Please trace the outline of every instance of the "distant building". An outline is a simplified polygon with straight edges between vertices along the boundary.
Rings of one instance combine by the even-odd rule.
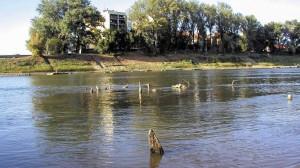
[[[127,29],[127,16],[125,12],[119,12],[112,10],[104,10],[101,14],[105,19],[104,25],[104,29],[118,30],[123,28],[126,29]]]
[[[97,29],[99,29],[102,31],[107,30],[105,29],[116,30],[123,29],[127,30],[127,16],[125,12],[119,12],[112,10],[105,10],[101,12],[101,15],[105,18],[104,27],[97,27]],[[89,53],[95,50],[96,46],[94,44],[90,44],[86,46],[86,51],[84,51]]]

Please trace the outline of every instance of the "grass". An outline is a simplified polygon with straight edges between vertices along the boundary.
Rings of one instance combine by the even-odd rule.
[[[87,62],[80,61],[72,59],[67,59],[65,60],[50,60],[50,63],[53,68],[53,70],[64,71],[93,71],[94,69],[91,65],[91,63]]]
[[[114,66],[118,63],[111,56],[97,55],[98,59],[104,65],[105,69],[100,69],[90,55],[74,55],[70,56],[66,55],[52,56],[47,57],[51,65],[46,64],[43,58],[39,57],[29,57],[6,59],[0,59],[0,73],[11,73],[42,72],[49,72],[53,70],[64,71],[93,71],[97,70],[102,72],[107,71],[117,72],[118,71],[147,70],[158,71],[179,68],[186,70],[193,69],[233,69],[256,68],[271,68],[275,66],[291,66],[300,65],[300,56],[276,56],[269,57],[258,55],[254,58],[257,61],[258,65],[254,66],[248,62],[239,62],[235,60],[240,60],[240,58],[234,58],[240,55],[218,56],[211,55],[208,57],[214,58],[210,63],[205,59],[196,60],[196,56],[186,55],[173,56],[173,55],[168,56],[169,60],[162,56],[152,57],[142,55],[136,54],[129,54],[125,56],[121,56],[121,62],[126,66]],[[230,62],[231,60],[235,62]]]
[[[164,69],[171,69],[176,68],[187,69],[196,68],[195,64],[194,66],[192,62],[193,61],[184,60],[180,62],[168,62],[164,64]]]
[[[261,66],[289,66],[300,65],[300,57],[294,56],[272,56],[272,58],[267,58],[263,60],[258,60],[258,64]]]
[[[38,58],[25,58],[19,59],[4,59],[0,60],[0,72],[5,72],[3,73],[10,72],[22,72],[20,73],[27,72],[44,72],[51,71],[51,67],[42,60],[44,59]]]
[[[251,63],[243,62],[236,63],[228,62],[223,63],[219,62],[215,63],[204,63],[198,64],[198,68],[201,69],[220,69],[225,68],[223,69],[234,68],[232,69],[241,68],[248,68],[252,66],[252,64]]]

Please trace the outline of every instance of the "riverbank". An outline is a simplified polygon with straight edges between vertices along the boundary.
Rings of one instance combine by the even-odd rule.
[[[224,69],[240,69],[263,68],[295,68],[300,65],[300,55],[293,56],[279,55],[268,56],[263,54],[241,55],[216,55],[182,54],[167,54],[163,56],[147,56],[140,53],[129,53],[129,54],[118,56],[88,54],[80,55],[60,55],[41,57],[31,57],[31,56],[19,58],[0,59],[0,76],[21,76],[33,74],[39,74],[43,75],[53,71],[66,72],[87,72],[85,71],[94,72],[129,72],[152,71],[184,70],[201,70]]]

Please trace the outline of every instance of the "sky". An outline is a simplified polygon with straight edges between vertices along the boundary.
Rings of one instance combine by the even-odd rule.
[[[29,31],[31,24],[31,19],[38,15],[36,8],[41,1],[42,0],[0,0],[0,55],[7,55],[20,54],[24,55],[31,54],[26,48],[26,42],[29,38]],[[212,4],[217,4],[218,1],[224,2],[230,5],[235,13],[242,13],[244,16],[254,14],[261,24],[266,24],[273,21],[276,22],[284,22],[287,20],[291,20],[296,19],[300,22],[300,0],[195,0],[200,2]],[[91,0],[92,4],[100,10],[108,9],[123,12],[125,12],[133,5],[136,0]]]

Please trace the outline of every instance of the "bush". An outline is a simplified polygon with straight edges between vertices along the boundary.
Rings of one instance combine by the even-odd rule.
[[[212,59],[212,63],[216,63],[220,62],[220,60],[218,56],[213,56]]]

